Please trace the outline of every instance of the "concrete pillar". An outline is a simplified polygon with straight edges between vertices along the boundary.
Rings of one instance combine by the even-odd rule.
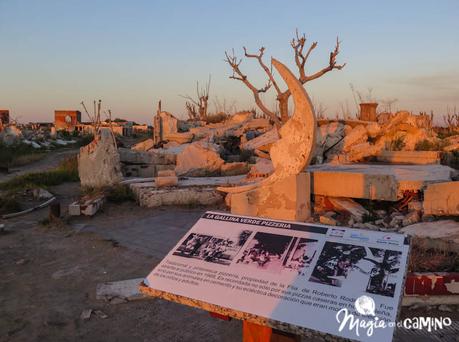
[[[303,172],[298,175],[290,177],[282,181],[244,193],[231,194],[231,214],[264,217],[274,219],[302,221],[306,221],[311,215],[311,211],[310,196],[311,192],[310,187],[310,173]]]
[[[376,109],[378,105],[378,103],[360,103],[360,120],[367,121],[371,121],[376,122],[377,120],[376,113]]]

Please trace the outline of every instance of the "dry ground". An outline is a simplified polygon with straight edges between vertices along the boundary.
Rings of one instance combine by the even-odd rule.
[[[42,226],[35,222],[44,216],[42,212],[8,224],[11,232],[0,236],[0,267],[2,274],[0,281],[0,341],[73,341],[77,340],[94,341],[188,341],[196,340],[205,341],[232,341],[239,339],[240,331],[238,322],[226,322],[212,319],[204,312],[159,300],[139,301],[116,305],[95,300],[96,285],[101,282],[134,278],[145,276],[159,260],[132,251],[117,244],[110,240],[105,240],[92,233],[82,232],[78,233],[65,226]],[[80,315],[84,309],[100,310],[109,317],[104,319],[93,313],[89,321],[80,320]]]
[[[93,218],[75,218],[68,221],[43,225],[38,223],[47,217],[47,208],[6,222],[8,233],[0,235],[0,341],[178,341],[241,341],[241,324],[237,321],[227,322],[213,319],[205,312],[161,300],[147,300],[114,305],[94,299],[97,283],[143,277],[147,275],[151,270],[202,213],[202,209],[173,208],[154,210],[141,209],[134,203],[126,203],[121,205],[107,204],[104,210]],[[78,184],[65,184],[51,189],[63,204],[69,203],[78,194]],[[442,312],[424,309],[402,311],[402,316],[450,316],[455,322],[459,320],[457,308],[452,307],[455,312]],[[84,309],[100,310],[109,317],[102,318],[94,314],[86,322],[79,318]],[[455,334],[449,331],[440,341],[455,341]],[[412,340],[413,337],[402,336],[395,339],[399,341]],[[415,337],[416,341],[430,341],[432,336],[428,336],[423,339]]]

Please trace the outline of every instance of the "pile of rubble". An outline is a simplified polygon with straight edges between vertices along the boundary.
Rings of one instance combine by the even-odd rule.
[[[378,115],[378,122],[370,122],[353,120],[339,121],[322,120],[319,129],[316,150],[316,159],[317,163],[326,162],[340,163],[357,162],[370,157],[377,157],[387,151],[408,151],[423,150],[426,146],[432,149],[437,146],[445,151],[451,151],[459,148],[459,135],[443,140],[439,139],[430,124],[426,123],[426,115],[413,115],[406,111],[402,111],[394,114]]]
[[[429,221],[434,217],[459,215],[455,190],[458,194],[455,169],[439,164],[439,156],[437,151],[418,151],[419,144],[425,140],[438,145],[439,139],[424,116],[413,115],[407,112],[399,112],[391,115],[380,115],[377,122],[351,120],[341,121],[320,120],[316,141],[315,163],[306,170],[310,174],[311,194],[314,199],[314,219],[324,224],[392,231],[424,221]],[[207,124],[197,121],[181,121],[168,112],[159,112],[154,119],[154,137],[130,147],[114,149],[116,141],[103,143],[103,139],[90,145],[81,154],[100,155],[96,161],[88,157],[87,165],[93,169],[95,164],[100,163],[99,171],[105,167],[111,170],[107,179],[80,171],[83,185],[99,186],[117,183],[124,176],[140,205],[148,207],[179,204],[215,204],[223,202],[224,195],[216,189],[222,185],[236,185],[251,184],[272,174],[274,170],[270,157],[270,148],[279,138],[278,129],[265,118],[256,118],[252,112],[240,112],[219,123]],[[450,150],[459,140],[454,135],[443,142],[444,150]],[[369,210],[364,201],[382,203],[376,210]],[[377,160],[386,164],[355,164],[366,160]],[[100,144],[100,152],[96,152],[95,143]],[[94,178],[105,181],[94,184]],[[80,155],[80,165],[86,160]]]
[[[56,147],[70,145],[77,143],[77,141],[73,139],[68,139],[68,137],[63,137],[61,133],[56,132],[55,127],[46,127],[32,128],[25,125],[9,124],[2,127],[0,131],[0,142],[8,146],[20,144],[28,145],[35,149],[49,150]]]

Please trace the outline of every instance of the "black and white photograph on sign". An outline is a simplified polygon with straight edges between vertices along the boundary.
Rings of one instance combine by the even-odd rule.
[[[272,272],[278,272],[282,271],[287,254],[293,241],[293,237],[275,234],[266,233],[258,231],[250,241],[240,257],[239,256],[236,262],[237,264],[259,269],[263,269]]]
[[[284,262],[284,267],[288,270],[297,271],[299,275],[304,276],[304,270],[310,266],[313,259],[316,254],[318,241],[313,239],[301,238],[294,238],[287,254],[286,258]]]
[[[241,231],[237,231],[231,236],[229,230],[227,236],[215,236],[195,233],[191,233],[178,248],[174,251],[173,255],[183,257],[199,259],[208,262],[216,263],[224,265],[229,265],[234,258],[248,239],[252,232],[248,230],[243,230]]]
[[[394,296],[396,283],[400,266],[401,252],[349,244],[330,242],[326,242],[323,248],[310,278],[310,281],[327,285],[345,288],[354,288],[357,286],[363,286],[362,290],[369,293],[392,297]]]

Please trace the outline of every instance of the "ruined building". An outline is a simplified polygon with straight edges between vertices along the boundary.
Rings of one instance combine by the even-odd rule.
[[[55,118],[54,123],[56,130],[65,130],[72,131],[74,130],[76,125],[78,125],[81,121],[81,112],[76,110],[55,110]]]

